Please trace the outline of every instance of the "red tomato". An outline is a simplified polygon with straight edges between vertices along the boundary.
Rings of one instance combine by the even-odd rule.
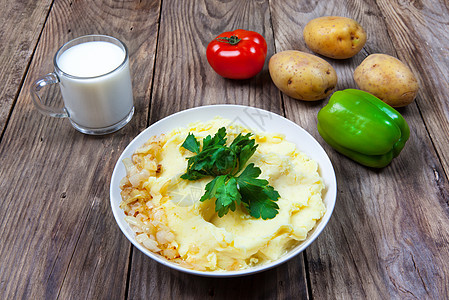
[[[264,65],[267,52],[267,45],[263,36],[256,32],[239,29],[229,32],[225,32],[219,35],[209,43],[206,53],[208,61],[212,68],[220,75],[226,78],[237,79],[247,79],[252,77],[261,71]]]

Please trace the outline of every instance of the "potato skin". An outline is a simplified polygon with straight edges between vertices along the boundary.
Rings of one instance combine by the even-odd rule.
[[[402,107],[412,103],[416,96],[419,89],[418,81],[412,72],[409,67],[396,58],[386,54],[371,54],[354,70],[354,80],[359,88],[374,95],[386,103],[393,107]]]
[[[327,16],[325,17],[321,17],[311,20],[305,27],[303,31],[304,38],[307,45],[311,50],[324,56],[336,59],[344,59],[352,57],[358,53],[362,49],[366,42],[366,33],[360,24],[354,20],[349,18],[336,16]]]
[[[313,101],[325,98],[332,93],[337,84],[337,75],[333,67],[326,61],[312,54],[294,50],[288,50],[276,54],[271,57],[269,61],[269,73],[275,85],[284,93],[293,98],[308,101]]]

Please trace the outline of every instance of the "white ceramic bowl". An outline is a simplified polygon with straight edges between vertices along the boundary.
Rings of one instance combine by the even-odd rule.
[[[146,255],[160,263],[174,269],[192,274],[213,277],[229,277],[253,274],[275,267],[287,261],[300,253],[314,241],[322,231],[330,219],[336,200],[336,180],[334,170],[330,160],[322,147],[309,133],[293,122],[283,117],[271,112],[256,108],[237,105],[210,105],[185,110],[169,116],[153,124],[137,136],[125,149],[116,163],[112,176],[110,190],[110,198],[112,210],[117,223],[122,231],[132,244]],[[118,207],[121,200],[119,184],[120,180],[127,175],[122,160],[130,156],[152,136],[167,133],[178,127],[185,127],[189,124],[196,121],[208,121],[217,116],[226,118],[256,131],[262,131],[272,133],[281,133],[285,135],[287,140],[296,144],[299,150],[318,162],[320,174],[324,181],[326,188],[323,192],[323,198],[326,208],[326,213],[317,223],[314,229],[310,231],[308,237],[289,252],[276,261],[263,265],[239,271],[210,272],[190,270],[169,261],[145,248],[135,240],[135,234],[124,219],[125,213]]]

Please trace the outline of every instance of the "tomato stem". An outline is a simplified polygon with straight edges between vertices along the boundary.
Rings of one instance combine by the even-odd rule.
[[[231,45],[237,45],[241,40],[241,39],[234,35],[230,37],[219,37],[215,39],[220,42],[229,43]]]

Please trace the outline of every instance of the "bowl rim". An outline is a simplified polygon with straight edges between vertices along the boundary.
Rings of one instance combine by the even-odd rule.
[[[173,269],[189,274],[208,277],[234,277],[254,274],[274,268],[288,261],[302,252],[313,242],[314,242],[324,229],[331,218],[336,203],[337,185],[335,173],[332,163],[324,149],[314,137],[299,125],[292,121],[278,114],[263,109],[250,106],[230,104],[212,104],[186,109],[167,116],[152,124],[137,135],[125,148],[122,152],[116,163],[111,177],[110,186],[110,204],[116,222],[122,232],[132,244],[147,256],[159,263]],[[162,256],[147,249],[140,244],[135,239],[135,234],[123,218],[124,213],[118,206],[121,200],[118,184],[122,178],[120,174],[120,168],[123,172],[122,160],[126,157],[130,157],[133,152],[152,136],[159,133],[151,133],[152,130],[162,125],[170,120],[175,120],[187,115],[202,111],[216,110],[216,114],[208,117],[209,121],[220,115],[224,110],[239,110],[237,111],[248,109],[256,111],[264,114],[268,117],[278,119],[307,137],[319,153],[308,153],[304,152],[308,157],[319,155],[322,159],[317,162],[319,167],[320,175],[324,179],[322,172],[326,171],[325,189],[322,198],[326,206],[326,211],[322,218],[318,221],[312,230],[308,234],[306,239],[278,259],[269,263],[254,267],[235,271],[201,271],[188,269],[166,259]],[[185,127],[198,120],[193,120],[182,126],[174,126],[167,128],[165,132],[168,132],[176,128]],[[286,140],[294,143],[298,146],[296,142],[289,140],[286,134]],[[284,134],[278,130],[272,131],[273,133],[277,132]],[[118,201],[114,201],[117,197]]]

